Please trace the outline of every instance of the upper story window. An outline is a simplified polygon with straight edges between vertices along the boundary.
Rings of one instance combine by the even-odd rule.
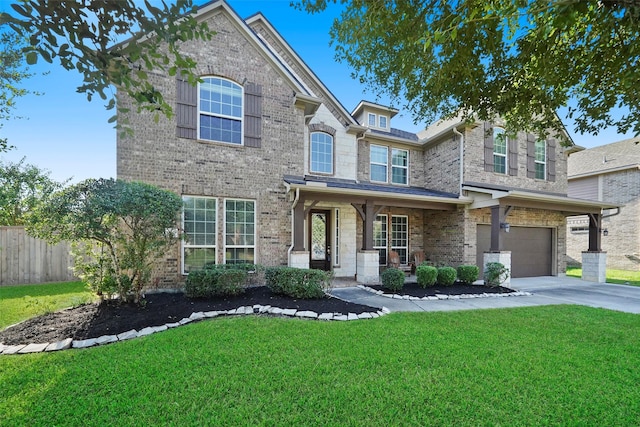
[[[401,184],[405,185],[408,184],[408,160],[409,152],[405,150],[393,148],[392,151],[392,171],[391,182],[395,184]]]
[[[547,146],[546,141],[542,140],[536,140],[535,145],[535,179],[546,179],[547,150]]]
[[[370,145],[370,173],[371,181],[387,183],[388,169],[388,147],[374,145]]]
[[[507,170],[507,138],[505,130],[503,128],[495,127],[493,129],[493,158],[494,172],[506,174]]]
[[[388,117],[380,115],[382,116],[379,116],[379,127],[382,128],[386,129],[388,127],[387,124],[387,118]]]
[[[311,134],[311,165],[310,170],[311,172],[320,173],[333,174],[333,137],[327,133],[321,132],[315,132]]]
[[[368,124],[370,127],[374,127],[377,125],[376,120],[376,114],[370,113],[368,115]]]
[[[199,108],[198,123],[199,139],[213,141],[242,145],[243,103],[243,90],[241,86],[229,80],[215,77],[204,77],[203,82],[199,84]]]

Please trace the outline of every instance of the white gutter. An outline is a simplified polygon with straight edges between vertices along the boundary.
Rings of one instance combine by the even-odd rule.
[[[291,253],[293,249],[294,245],[294,210],[297,205],[299,198],[300,193],[299,188],[296,188],[294,200],[291,209],[291,244],[287,251],[288,257],[288,263],[291,259]],[[286,193],[290,192],[291,188],[289,184],[285,182]]]

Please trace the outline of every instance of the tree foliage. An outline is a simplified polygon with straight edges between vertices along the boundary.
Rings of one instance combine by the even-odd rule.
[[[331,34],[339,60],[344,60],[354,68],[354,76],[373,90],[391,96],[394,101],[404,98],[416,121],[432,122],[436,119],[461,114],[468,119],[475,117],[486,121],[501,115],[511,130],[528,130],[543,136],[548,128],[560,132],[562,127],[556,111],[568,105],[568,118],[573,119],[578,132],[596,134],[599,130],[614,126],[621,134],[631,130],[640,135],[640,104],[638,88],[640,84],[640,3],[636,0],[429,0],[395,1],[342,0],[345,6],[340,17],[334,21]],[[312,13],[326,9],[326,0],[302,0],[296,5]],[[616,110],[619,106],[624,110],[621,116]]]
[[[26,163],[23,157],[18,163],[4,162],[0,161],[0,225],[7,226],[17,226],[25,224],[27,214],[32,210],[44,199],[53,192],[61,189],[68,182],[59,183],[50,178],[50,172],[41,169],[36,166]]]
[[[34,236],[54,243],[64,240],[84,244],[76,247],[83,250],[76,258],[76,267],[94,290],[115,289],[122,300],[131,297],[138,303],[144,286],[149,284],[155,259],[163,255],[177,240],[176,221],[182,206],[180,197],[171,192],[144,183],[107,179],[89,179],[55,193],[45,203],[41,204],[30,215],[27,232]]]
[[[107,109],[115,108],[115,100],[109,85],[115,85],[135,100],[138,110],[148,110],[168,117],[172,116],[172,106],[166,102],[160,89],[155,86],[149,74],[161,72],[173,75],[180,73],[194,85],[198,77],[193,72],[196,65],[195,61],[182,53],[179,48],[180,42],[193,39],[210,39],[211,33],[205,23],[198,23],[192,15],[197,9],[192,0],[178,0],[156,7],[146,0],[142,3],[135,0],[91,0],[71,1],[19,0],[11,4],[12,14],[0,13],[0,25],[27,39],[29,43],[23,50],[28,64],[35,64],[39,58],[50,63],[57,61],[66,70],[76,70],[82,75],[84,83],[77,88],[78,92],[86,94],[89,101],[95,95],[108,101]]]

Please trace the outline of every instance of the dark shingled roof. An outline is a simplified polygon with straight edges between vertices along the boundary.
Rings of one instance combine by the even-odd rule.
[[[394,128],[391,128],[389,132],[376,129],[370,129],[371,133],[399,138],[405,139],[414,142],[418,142],[419,140],[418,136],[415,133],[409,132]]]
[[[301,176],[284,175],[284,181],[290,184],[306,185],[307,182],[326,183],[327,187],[332,188],[337,188],[379,192],[383,193],[402,194],[409,196],[413,195],[417,196],[451,198],[458,198],[458,194],[444,192],[418,187],[411,187],[384,185],[359,182],[351,180],[324,177]]]

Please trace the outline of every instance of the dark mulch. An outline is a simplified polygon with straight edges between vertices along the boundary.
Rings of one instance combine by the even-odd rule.
[[[401,291],[396,292],[385,289],[382,285],[374,285],[369,287],[376,290],[381,290],[385,293],[390,294],[394,294],[408,295],[417,297],[434,296],[437,294],[453,295],[472,294],[495,293],[508,293],[515,292],[511,289],[503,287],[491,287],[484,285],[471,285],[459,284],[457,283],[451,286],[446,286],[436,285],[425,288],[420,287],[416,282],[406,282]]]
[[[95,338],[105,335],[114,335],[134,329],[139,330],[151,326],[158,326],[179,321],[195,312],[200,312],[235,309],[242,306],[269,305],[285,309],[308,310],[320,313],[359,313],[377,311],[377,308],[346,302],[333,297],[318,299],[295,299],[273,294],[264,286],[247,288],[243,295],[232,297],[209,299],[190,299],[179,293],[166,293],[146,294],[145,305],[121,304],[115,301],[105,301],[101,303],[88,304],[33,318],[0,332],[0,342],[9,345],[55,342],[68,338],[79,339]]]

